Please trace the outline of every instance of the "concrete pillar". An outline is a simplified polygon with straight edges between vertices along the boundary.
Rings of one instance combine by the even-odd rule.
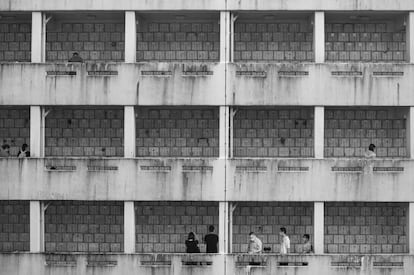
[[[135,111],[134,106],[125,106],[124,109],[124,157],[129,158],[134,158],[136,150],[135,145],[136,138],[135,119]]]
[[[314,250],[316,254],[323,254],[324,252],[324,202],[314,202]]]
[[[44,14],[41,12],[32,12],[32,22],[31,45],[31,62],[36,63],[41,63],[45,62],[45,54],[46,32],[46,23]]]
[[[43,203],[40,201],[30,201],[30,252],[44,252],[44,212]]]
[[[136,37],[136,16],[135,11],[126,11],[125,14],[125,62],[128,63],[135,63],[136,61],[136,42],[137,44]]]
[[[45,116],[43,113],[41,106],[30,106],[30,148],[31,157],[44,157],[44,124]]]
[[[406,35],[407,57],[407,61],[410,63],[414,63],[414,12],[412,11],[408,13],[408,16],[406,22]]]
[[[314,47],[315,63],[324,63],[325,61],[325,19],[324,12],[323,12],[318,11],[314,13],[314,25],[313,23],[314,31]]]
[[[135,213],[134,202],[132,201],[125,201],[124,204],[124,252],[127,253],[135,253]]]
[[[226,106],[220,106],[219,113],[219,158],[222,159],[227,159],[228,155],[229,145],[229,119],[230,107]]]
[[[227,254],[229,251],[229,244],[228,240],[229,236],[229,202],[219,202],[219,253],[222,254]]]
[[[230,61],[230,40],[231,42],[230,36],[231,32],[230,31],[230,25],[231,19],[230,12],[226,11],[221,11],[220,14],[220,62],[222,63],[226,63]]]
[[[324,107],[319,106],[315,106],[314,109],[314,148],[315,158],[318,159],[322,159],[324,156]]]
[[[410,202],[409,204],[408,215],[408,230],[409,250],[409,254],[414,254],[414,202]]]

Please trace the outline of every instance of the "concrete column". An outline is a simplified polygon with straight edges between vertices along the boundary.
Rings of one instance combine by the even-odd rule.
[[[229,239],[228,241],[229,235],[229,202],[219,202],[219,253],[222,254],[227,254],[229,251]]]
[[[314,250],[316,254],[323,254],[324,252],[324,202],[314,202]]]
[[[230,36],[231,32],[230,31],[230,25],[231,19],[230,12],[226,11],[222,11],[221,13],[220,11],[220,61],[221,63],[225,63],[229,62],[230,58],[230,40],[231,42]]]
[[[408,215],[408,225],[407,223],[408,229],[408,238],[409,254],[414,254],[414,202],[410,202],[409,204]]]
[[[414,63],[414,11],[413,13],[412,11],[408,13],[408,16],[406,22],[406,35],[407,57],[407,61],[410,63]]]
[[[46,32],[46,28],[45,15],[40,12],[32,12],[32,22],[31,45],[31,62],[36,63],[41,63],[45,62],[45,52]]]
[[[31,157],[44,157],[44,115],[41,106],[30,106],[30,148]]]
[[[135,111],[134,106],[125,106],[124,109],[124,157],[129,158],[134,158],[136,150],[135,145],[136,138],[135,121]]]
[[[226,106],[220,106],[219,115],[219,158],[223,159],[227,159],[228,155],[229,145],[229,119],[230,107]]]
[[[315,106],[314,109],[314,148],[315,158],[318,159],[322,159],[324,156],[324,107],[319,106]]]
[[[319,11],[314,13],[314,47],[315,63],[324,63],[325,61],[325,23],[324,12],[319,12]]]
[[[127,253],[135,253],[135,213],[134,202],[132,201],[125,201],[124,204],[124,252]]]
[[[136,16],[135,11],[126,11],[125,14],[125,62],[128,63],[135,63],[136,61],[136,42],[137,44],[136,37]]]
[[[30,252],[44,252],[44,210],[43,205],[41,201],[30,201]]]

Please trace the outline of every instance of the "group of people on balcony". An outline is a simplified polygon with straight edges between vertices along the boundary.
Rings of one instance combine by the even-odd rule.
[[[206,245],[206,253],[218,253],[218,243],[219,239],[217,234],[213,233],[215,229],[213,225],[209,225],[209,232],[204,238],[204,242]],[[262,251],[270,252],[270,248],[263,248],[262,241],[258,238],[254,232],[250,232],[249,235],[248,254],[258,254],[264,252]],[[190,232],[186,241],[185,240],[186,249],[186,253],[200,253],[199,243],[194,232]],[[290,239],[287,234],[287,231],[285,227],[281,227],[279,233],[281,238],[280,249],[280,254],[284,255],[290,253]],[[310,241],[310,234],[304,234],[303,236],[302,253],[307,254],[314,252],[313,247]]]
[[[28,146],[25,142],[20,149],[17,155],[18,158],[23,158],[30,157],[30,151],[28,150]],[[0,157],[10,157],[10,147],[9,145],[5,143],[0,148]]]

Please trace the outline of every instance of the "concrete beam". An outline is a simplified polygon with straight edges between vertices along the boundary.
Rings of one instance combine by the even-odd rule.
[[[324,63],[325,61],[325,17],[324,12],[319,11],[314,13],[314,19],[313,23],[314,31],[314,48],[315,62],[318,63]]]
[[[222,159],[228,159],[229,139],[229,126],[230,128],[229,119],[230,107],[226,106],[220,106],[219,115],[219,158]]]
[[[125,106],[124,109],[124,157],[129,158],[134,158],[135,156],[136,149],[135,144],[136,139],[135,120],[135,111],[134,106]]]
[[[222,254],[227,254],[229,251],[228,239],[229,237],[229,202],[219,202],[219,253]]]
[[[38,106],[30,106],[30,147],[31,157],[44,157],[44,115],[42,111],[42,107]]]
[[[231,33],[230,28],[231,19],[230,12],[226,11],[222,11],[221,13],[220,11],[220,62],[223,63],[228,63],[230,60],[230,43],[231,39],[230,37]]]
[[[130,254],[135,253],[135,213],[134,202],[132,201],[125,201],[124,204],[124,252]]]
[[[314,202],[314,250],[315,254],[323,254],[324,252],[324,202]]]
[[[44,212],[43,203],[40,201],[30,201],[30,252],[44,252]]]
[[[314,112],[314,154],[315,158],[320,159],[324,158],[324,107],[316,106],[315,105]]]
[[[135,63],[136,61],[136,42],[137,44],[136,37],[136,16],[135,11],[126,11],[125,14],[125,62],[128,63]]]
[[[45,63],[45,52],[46,32],[46,28],[45,15],[40,12],[32,12],[32,18],[31,49],[31,62],[36,63]]]
[[[408,14],[406,22],[406,36],[407,58],[407,62],[412,63],[414,63],[414,12],[412,11],[408,13]]]

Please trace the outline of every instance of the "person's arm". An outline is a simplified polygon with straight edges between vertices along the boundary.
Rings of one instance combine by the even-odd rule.
[[[286,252],[289,253],[290,253],[290,240],[288,237],[286,240]]]

